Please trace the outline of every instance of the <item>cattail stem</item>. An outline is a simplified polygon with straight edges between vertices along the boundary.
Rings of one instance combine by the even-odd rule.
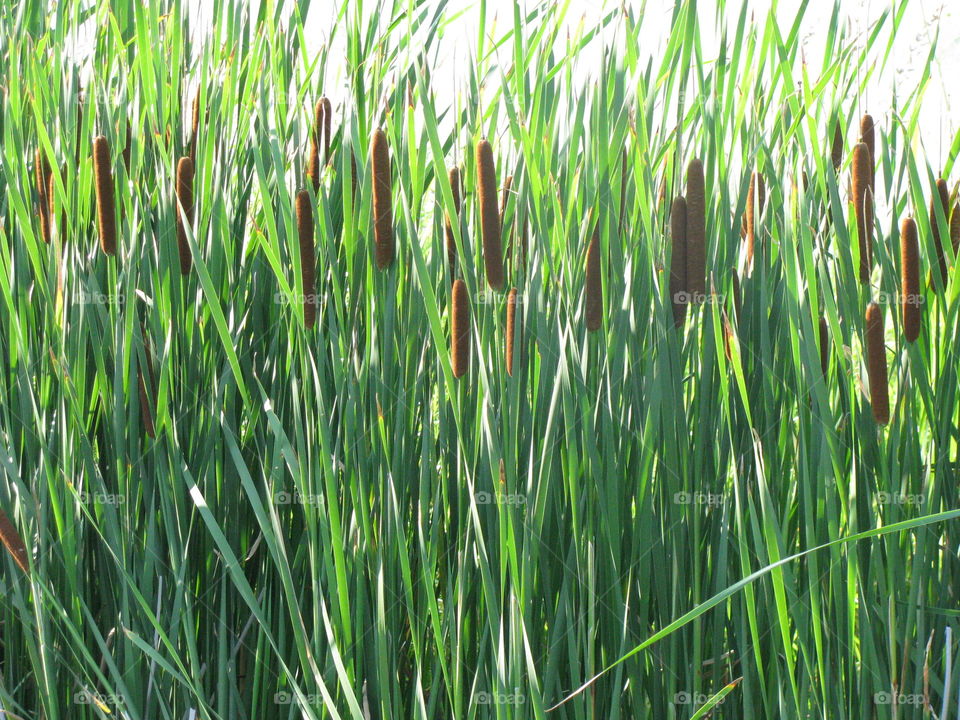
[[[852,190],[856,216],[860,255],[859,274],[860,283],[869,283],[872,260],[873,200],[871,186],[871,171],[872,163],[869,147],[864,143],[858,143],[854,148],[852,172]]]
[[[382,270],[390,266],[395,259],[395,246],[392,223],[391,169],[387,138],[383,130],[378,128],[374,131],[371,148],[371,161],[373,176],[373,205],[375,224],[375,258],[377,267]]]
[[[16,528],[3,510],[0,510],[0,539],[8,552],[17,565],[25,574],[29,574],[29,564],[27,551],[25,545]]]
[[[176,191],[178,204],[176,208],[177,234],[181,274],[188,275],[192,266],[192,254],[186,231],[187,224],[192,227],[194,218],[194,163],[188,155],[180,158],[177,166]]]
[[[917,228],[913,218],[906,218],[901,225],[901,303],[903,328],[904,336],[907,342],[914,342],[919,335],[921,322],[920,305],[921,300],[920,296],[919,251]]]
[[[116,252],[116,226],[113,178],[110,163],[109,147],[107,140],[104,136],[97,136],[94,141],[93,151],[94,155],[94,169],[99,233],[101,248],[104,254],[112,257]]]
[[[522,328],[518,323],[517,314],[516,316],[518,292],[516,288],[512,288],[508,294],[507,303],[506,332],[506,367],[508,375],[513,376],[514,372],[514,364],[515,354],[519,355],[520,346],[515,344],[515,334],[518,341],[521,338]]]
[[[452,291],[451,336],[451,355],[453,375],[458,379],[467,373],[469,365],[470,353],[470,312],[467,289],[463,280],[458,279],[453,282]]]
[[[888,424],[890,415],[887,370],[884,342],[884,332],[882,311],[878,303],[872,302],[867,307],[865,315],[868,375],[872,411],[876,422],[881,425]]]
[[[705,192],[704,171],[702,162],[696,158],[689,163],[687,171],[687,191],[686,195],[687,213],[686,231],[687,239],[686,265],[687,273],[686,283],[691,302],[699,302],[705,297],[706,287],[705,205]]]
[[[445,233],[446,249],[451,278],[455,276],[456,269],[457,251],[455,235],[453,229],[451,217],[447,213],[445,216]],[[459,218],[461,203],[461,188],[462,186],[459,167],[452,167],[449,172],[448,179],[450,184],[453,197],[455,212],[455,217]]]
[[[300,190],[296,196],[295,206],[300,255],[304,318],[307,329],[311,329],[315,326],[317,308],[315,294],[314,224],[309,194],[306,190]]]
[[[934,193],[931,199],[929,212],[930,224],[936,252],[937,264],[942,284],[945,288],[948,278],[947,258],[943,246],[943,236],[937,216],[937,202],[945,221],[949,221],[949,191],[946,181],[942,178],[937,180]]]
[[[595,228],[592,238],[587,250],[585,288],[585,316],[587,331],[592,332],[599,330],[602,325],[603,309],[599,231],[599,222]]]
[[[669,291],[670,293],[675,327],[682,327],[686,316],[687,298],[686,263],[687,239],[686,229],[687,215],[687,206],[684,196],[677,196],[672,203],[670,219],[671,223],[671,239],[672,247]]]
[[[487,282],[492,289],[501,290],[504,284],[504,275],[501,240],[501,228],[496,193],[496,174],[491,144],[485,139],[479,142],[476,151],[477,173],[483,253]]]

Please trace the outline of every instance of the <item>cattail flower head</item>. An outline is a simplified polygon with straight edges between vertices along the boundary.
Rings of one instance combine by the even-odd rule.
[[[116,224],[113,176],[111,170],[109,148],[107,140],[103,135],[95,138],[93,147],[95,183],[99,233],[101,248],[105,255],[112,256],[116,254]]]
[[[193,225],[194,215],[194,163],[188,155],[180,158],[177,166],[176,181],[176,191],[177,199],[176,214],[178,249],[180,262],[181,274],[188,275],[192,266],[192,257],[190,245],[187,237],[186,226]]]
[[[872,193],[875,189],[875,164],[876,160],[875,149],[875,127],[873,117],[868,114],[864,114],[861,120],[860,129],[860,142],[866,145],[869,151],[870,163],[870,186]]]
[[[671,240],[672,246],[669,289],[671,300],[675,327],[681,327],[685,320],[687,301],[686,263],[687,237],[686,229],[687,215],[687,206],[684,196],[677,196],[672,203],[670,219],[671,225]]]
[[[462,279],[458,279],[453,282],[452,291],[451,336],[451,355],[453,375],[459,379],[468,372],[470,355],[470,312],[467,289]]]
[[[300,190],[296,196],[295,202],[296,220],[299,244],[303,298],[303,308],[306,328],[311,330],[314,326],[316,320],[315,275],[314,234],[314,223],[309,194],[306,190]]]
[[[496,175],[492,147],[485,138],[478,143],[476,150],[477,173],[483,254],[488,285],[495,290],[501,290],[504,284],[504,273],[501,240],[501,228],[496,193]]]
[[[868,146],[864,143],[858,143],[854,148],[852,172],[852,191],[856,215],[860,254],[859,278],[861,283],[869,282],[872,259],[873,201],[871,186],[872,162]]]
[[[382,270],[388,267],[393,263],[395,255],[395,246],[392,221],[392,189],[390,159],[387,138],[382,129],[378,128],[374,131],[371,147],[371,162],[373,177],[373,206],[375,225],[375,259],[377,267]]]
[[[447,257],[451,277],[453,277],[456,271],[457,248],[455,236],[452,225],[453,221],[449,214],[445,214],[445,237]],[[454,167],[450,169],[448,177],[451,188],[456,216],[459,217],[461,205],[462,183],[459,167]]]
[[[937,180],[933,196],[930,203],[929,219],[937,258],[937,267],[940,273],[941,282],[945,287],[948,277],[947,258],[944,249],[941,228],[937,218],[937,203],[945,220],[949,222],[949,191],[946,181],[942,178]]]
[[[747,198],[746,218],[747,264],[752,264],[755,251],[755,242],[757,226],[765,205],[765,187],[763,177],[759,173],[753,172]]]
[[[920,308],[920,286],[919,249],[916,224],[913,218],[905,218],[901,225],[901,299],[902,317],[904,337],[907,342],[914,342],[919,335],[921,319]]]
[[[506,367],[508,375],[513,376],[515,355],[519,355],[519,346],[515,345],[515,333],[518,339],[522,338],[522,328],[519,323],[517,316],[517,302],[518,292],[516,288],[512,288],[508,294],[507,303],[506,332]]]
[[[25,545],[16,528],[3,510],[0,510],[0,539],[8,552],[17,565],[25,574],[29,574],[29,564],[27,551]]]
[[[703,163],[695,157],[688,165],[686,190],[687,220],[686,224],[687,246],[686,258],[687,278],[687,290],[692,302],[697,302],[705,296],[706,286],[705,187]]]
[[[603,316],[603,307],[599,234],[599,221],[594,230],[587,252],[585,286],[585,317],[587,330],[593,332],[601,329]]]
[[[887,369],[884,342],[884,332],[882,311],[878,303],[872,302],[867,307],[865,315],[866,333],[866,344],[868,375],[872,411],[876,422],[882,426],[889,422],[890,414]]]

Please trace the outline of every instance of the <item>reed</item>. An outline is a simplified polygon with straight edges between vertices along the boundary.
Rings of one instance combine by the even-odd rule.
[[[466,285],[462,279],[458,279],[453,282],[452,293],[451,334],[451,356],[453,375],[458,379],[465,375],[468,371],[470,355],[470,312],[468,296]]]
[[[589,332],[595,332],[601,328],[603,317],[603,308],[599,230],[599,221],[595,227],[587,252],[585,283],[585,315],[586,327]]]
[[[686,218],[686,235],[687,239],[686,260],[686,288],[691,302],[696,303],[700,302],[705,298],[706,286],[705,206],[705,188],[703,164],[699,158],[692,159],[687,167],[686,202],[687,207]]]
[[[918,235],[915,221],[908,217],[902,221],[900,238],[901,252],[901,306],[904,337],[907,342],[914,342],[919,335],[921,323],[920,302],[920,280]]]
[[[506,317],[506,368],[509,376],[513,376],[514,372],[514,363],[515,353],[519,355],[519,346],[515,344],[515,340],[521,337],[522,329],[517,320],[517,304],[518,292],[516,288],[512,288],[508,294],[507,300]]]
[[[854,149],[852,171],[852,193],[855,211],[860,254],[859,279],[861,283],[869,282],[872,259],[873,201],[871,186],[871,171],[872,163],[869,148],[865,143],[858,143]]]
[[[478,143],[476,150],[477,176],[482,244],[486,277],[489,286],[496,291],[502,289],[504,284],[504,274],[501,239],[501,227],[496,194],[496,175],[492,147],[485,138]]]
[[[455,276],[456,269],[457,251],[455,236],[452,225],[452,220],[449,214],[445,214],[445,240],[447,257],[450,275],[451,278]],[[458,167],[454,167],[449,170],[448,178],[452,192],[455,212],[455,217],[459,219],[461,205],[462,183],[460,171]]]
[[[937,219],[937,213],[936,204],[938,203],[944,219],[949,221],[949,191],[946,181],[940,177],[936,183],[933,196],[931,197],[929,213],[929,220],[936,253],[937,267],[939,271],[942,285],[946,287],[948,275],[947,257],[944,248],[941,226]]]
[[[113,178],[110,163],[109,145],[107,139],[102,135],[96,137],[93,144],[95,187],[100,244],[103,253],[109,256],[114,256],[116,252],[116,224],[114,190]]]
[[[176,181],[176,194],[177,198],[176,215],[176,226],[181,275],[188,275],[192,266],[192,254],[186,230],[187,224],[192,227],[194,219],[194,163],[188,155],[180,158],[177,166]]]
[[[674,199],[671,208],[670,220],[671,224],[671,242],[672,246],[669,290],[671,299],[674,324],[677,328],[682,327],[686,316],[687,300],[686,264],[687,238],[686,233],[687,211],[686,202],[684,196],[679,196]]]
[[[889,396],[886,359],[885,355],[883,317],[881,308],[876,302],[870,302],[867,307],[865,315],[866,333],[866,344],[868,377],[872,411],[875,421],[881,425],[888,424],[890,416]]]
[[[3,510],[0,510],[0,539],[13,560],[24,574],[29,574],[29,566],[27,550],[23,541],[16,528]]]
[[[373,206],[375,225],[375,259],[377,268],[381,270],[388,268],[393,262],[395,257],[395,245],[392,222],[391,169],[387,137],[382,129],[378,128],[374,131],[371,147],[371,162],[373,178]]]
[[[314,239],[314,222],[310,198],[308,190],[301,190],[296,194],[295,203],[296,220],[299,244],[303,301],[303,309],[306,329],[311,329],[315,326],[317,307],[315,293],[315,262]]]

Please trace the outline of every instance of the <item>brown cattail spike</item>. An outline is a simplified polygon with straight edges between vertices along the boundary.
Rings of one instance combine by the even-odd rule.
[[[830,353],[829,342],[828,324],[825,317],[821,316],[819,320],[819,326],[820,358],[822,374],[825,376],[828,373]]]
[[[106,255],[113,256],[116,252],[116,226],[113,177],[110,165],[110,157],[107,139],[103,136],[97,136],[93,145],[95,182],[99,233],[101,248]]]
[[[875,186],[874,184],[877,158],[876,147],[876,141],[874,137],[873,117],[869,115],[864,115],[860,120],[860,140],[867,148],[870,152],[870,189],[872,193]]]
[[[950,236],[955,258],[960,248],[960,200],[955,205],[951,214],[950,227]]]
[[[496,175],[492,147],[486,139],[479,141],[476,150],[476,156],[482,243],[486,275],[488,284],[492,289],[501,290],[504,284],[504,275],[501,240],[501,231],[496,192]]]
[[[315,292],[314,219],[309,194],[306,190],[300,190],[296,196],[295,203],[296,219],[299,243],[303,297],[303,308],[306,328],[311,329],[315,326],[317,306]]]
[[[319,192],[320,178],[320,159],[319,155],[320,137],[323,109],[322,100],[317,102],[314,112],[314,123],[311,135],[310,147],[306,172],[307,177],[311,182],[315,195]]]
[[[906,218],[901,225],[901,299],[902,317],[904,336],[907,342],[914,342],[919,335],[921,322],[920,305],[922,300],[920,296],[919,251],[917,228],[915,222],[912,218]]]
[[[29,564],[27,551],[23,541],[14,525],[3,510],[0,510],[0,539],[8,552],[17,565],[25,574],[29,574]]]
[[[687,239],[686,268],[687,269],[686,288],[691,302],[699,302],[705,298],[706,286],[705,206],[705,192],[704,171],[702,162],[695,158],[688,164],[686,193],[687,215],[686,229]]]
[[[452,292],[451,346],[452,371],[455,378],[459,378],[466,374],[469,366],[470,348],[470,312],[467,289],[463,280],[458,279],[453,283]]]
[[[176,209],[177,235],[181,274],[188,275],[192,266],[192,254],[186,230],[187,224],[192,227],[194,219],[194,164],[188,155],[180,158],[177,166],[176,185],[177,205]]]
[[[455,236],[452,224],[453,220],[447,213],[445,216],[445,236],[447,256],[451,278],[455,275],[456,269],[457,249]],[[459,219],[461,203],[461,194],[462,184],[459,167],[455,167],[450,169],[448,177],[451,188],[456,216]]]
[[[514,364],[515,354],[519,354],[519,346],[515,345],[515,333],[518,341],[521,337],[522,329],[519,324],[516,316],[518,292],[516,288],[512,288],[508,294],[507,303],[506,334],[506,367],[508,375],[513,376],[514,372]]]
[[[877,424],[886,425],[889,421],[889,403],[887,369],[884,342],[884,332],[882,311],[878,303],[872,302],[867,306],[865,315],[868,375],[872,411]]]
[[[332,104],[328,97],[322,97],[320,102],[322,113],[322,123],[324,154],[324,162],[329,164],[330,154],[330,150],[332,123]]]
[[[669,290],[671,299],[675,327],[682,327],[685,318],[687,303],[686,261],[687,239],[686,231],[687,213],[687,206],[684,196],[679,196],[674,199],[671,209],[671,239],[672,247]]]
[[[587,330],[591,332],[599,330],[602,325],[603,308],[599,230],[599,224],[597,224],[587,251],[585,286],[585,317]]]
[[[395,255],[395,247],[392,223],[391,169],[387,138],[383,130],[379,128],[374,132],[371,147],[371,162],[373,177],[373,205],[375,225],[375,257],[377,268],[383,270],[393,263]]]
[[[747,260],[748,264],[752,265],[755,251],[755,241],[758,222],[763,212],[765,201],[765,187],[763,177],[755,171],[752,176],[747,198],[746,220]]]
[[[945,222],[949,220],[949,191],[946,181],[942,178],[937,180],[933,196],[930,203],[929,219],[937,257],[937,267],[939,271],[942,284],[946,286],[948,275],[947,257],[944,250],[941,226],[937,217],[937,202]]]
[[[834,128],[834,133],[832,142],[831,157],[833,167],[835,171],[838,171],[842,163],[843,157],[843,134],[839,117],[835,119]]]
[[[860,255],[859,278],[861,283],[869,282],[872,259],[873,201],[871,186],[871,173],[872,163],[869,148],[865,143],[858,143],[854,148],[852,172],[852,190],[856,216]]]

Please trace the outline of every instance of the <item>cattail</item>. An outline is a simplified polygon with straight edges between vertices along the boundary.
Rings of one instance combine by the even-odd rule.
[[[515,351],[519,349],[515,345],[515,327],[517,336],[520,337],[522,332],[522,327],[518,325],[516,316],[518,292],[516,288],[512,288],[508,294],[507,303],[506,334],[506,366],[508,375],[513,376],[514,361]]]
[[[321,126],[323,131],[324,157],[324,162],[329,164],[332,121],[332,104],[328,97],[322,97],[319,103],[321,107],[321,119],[322,123],[318,123],[318,133]]]
[[[705,297],[706,285],[705,207],[705,196],[704,173],[702,162],[695,158],[689,163],[687,171],[687,191],[686,195],[687,213],[686,231],[687,241],[686,264],[687,275],[686,279],[687,289],[691,302],[699,302],[701,298]]]
[[[960,202],[958,202],[953,209],[950,222],[950,233],[951,241],[955,256],[956,256],[960,247]]]
[[[602,324],[603,309],[599,233],[599,222],[595,228],[587,252],[585,286],[585,316],[587,330],[591,332],[599,330]]]
[[[757,220],[762,216],[765,203],[765,187],[763,178],[759,173],[753,172],[747,198],[746,220],[747,248],[747,264],[752,264],[754,256]]]
[[[819,323],[820,358],[822,373],[825,377],[828,371],[830,355],[828,325],[826,318],[821,315]]]
[[[41,235],[43,241],[49,245],[50,239],[50,221],[49,182],[52,174],[49,163],[42,149],[38,148],[36,152],[35,167],[35,172],[39,202],[39,216]]]
[[[869,148],[865,143],[858,143],[854,148],[852,172],[852,191],[856,217],[860,252],[860,261],[859,278],[861,283],[869,282],[872,259],[873,200],[870,183],[872,163]]]
[[[25,574],[29,574],[29,567],[27,551],[23,541],[14,525],[3,510],[0,510],[0,539],[8,552],[18,566]]]
[[[200,91],[198,90],[194,98],[192,109],[191,134],[189,156],[192,162],[195,164],[196,158],[196,149],[198,141],[200,118]]]
[[[865,316],[867,353],[868,375],[871,402],[874,418],[878,424],[884,425],[889,422],[889,400],[887,378],[887,366],[885,354],[883,321],[882,310],[876,302],[870,302],[867,307]]]
[[[487,281],[491,289],[501,290],[504,283],[504,275],[501,240],[501,233],[496,194],[496,176],[492,148],[489,142],[484,139],[479,142],[476,149],[476,155],[483,252]]]
[[[467,289],[463,280],[458,279],[453,282],[452,291],[451,345],[452,370],[455,378],[459,378],[466,374],[469,365],[470,349],[470,312]]]
[[[501,238],[504,231],[504,223],[506,211],[513,179],[513,175],[508,175],[505,179],[502,189],[499,214],[499,222],[501,230]]]
[[[299,242],[302,284],[304,296],[303,307],[306,329],[313,329],[316,319],[315,276],[314,235],[314,223],[309,194],[306,190],[301,190],[297,193],[295,201],[296,219]]]
[[[307,171],[307,176],[312,182],[315,196],[319,192],[321,169],[320,154],[319,149],[324,136],[324,127],[326,112],[325,98],[321,98],[315,105],[314,114],[314,120]]]
[[[872,191],[874,189],[875,171],[875,132],[874,121],[871,115],[865,113],[861,119],[860,130],[860,142],[866,145],[869,151],[870,157],[870,177],[871,181],[870,186]]]
[[[177,166],[176,187],[176,192],[178,204],[176,208],[177,237],[181,271],[181,275],[186,275],[190,272],[192,264],[191,250],[186,231],[186,225],[192,225],[194,218],[193,188],[194,182],[194,164],[188,155],[180,158]]]
[[[836,118],[834,128],[834,135],[832,143],[831,157],[834,170],[838,171],[842,163],[843,157],[843,135],[839,118]]]
[[[949,192],[946,181],[942,178],[937,180],[934,194],[931,199],[929,215],[937,259],[937,265],[943,285],[946,286],[948,275],[947,258],[944,251],[942,240],[941,229],[937,216],[935,203],[939,202],[939,206],[945,220],[949,219]]]
[[[684,196],[679,196],[674,199],[671,209],[671,237],[672,247],[669,290],[671,298],[675,327],[681,327],[685,320],[687,301],[686,262],[687,239],[686,235],[687,207]]]
[[[445,235],[447,256],[451,277],[455,275],[457,253],[456,242],[452,224],[452,220],[449,214],[445,214]],[[452,167],[449,172],[448,178],[451,188],[455,211],[455,216],[459,218],[461,203],[461,191],[462,183],[460,175],[460,171],[458,167]]]
[[[101,248],[106,255],[113,256],[116,252],[116,224],[114,200],[114,187],[107,139],[103,136],[97,136],[94,141],[94,168],[99,232]]]
[[[916,222],[911,218],[906,218],[901,225],[901,301],[904,336],[907,342],[914,342],[918,337],[920,330],[920,293],[919,252]]]
[[[395,248],[392,224],[391,169],[387,137],[381,128],[374,131],[371,147],[371,161],[373,176],[373,205],[375,224],[375,258],[377,267],[382,270],[390,266],[394,262]]]

